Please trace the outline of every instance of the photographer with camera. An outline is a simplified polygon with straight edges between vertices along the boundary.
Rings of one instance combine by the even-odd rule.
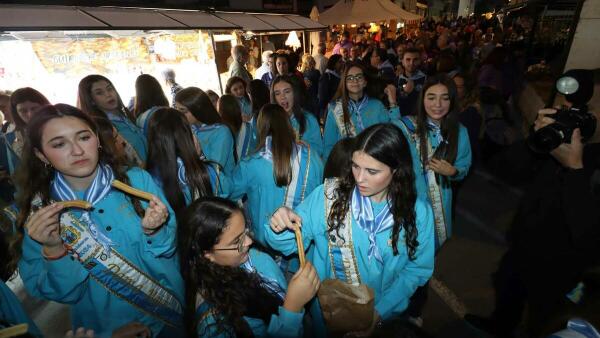
[[[595,128],[596,120],[586,109],[579,113],[574,105],[560,110],[550,109],[541,109],[534,124],[529,146],[536,152],[550,152],[538,159],[535,174],[525,194],[508,235],[510,246],[493,277],[496,296],[495,308],[490,318],[484,318],[469,314],[464,319],[473,326],[499,337],[513,337],[527,303],[527,330],[530,337],[540,337],[556,331],[564,322],[557,322],[559,314],[573,315],[578,312],[577,304],[586,303],[586,288],[582,283],[585,272],[600,264],[600,184],[594,180],[600,169],[600,143],[588,144],[582,142],[582,129]],[[557,131],[550,141],[544,135],[550,129]],[[593,134],[584,136],[586,140],[591,138]],[[578,114],[589,114],[585,118]]]

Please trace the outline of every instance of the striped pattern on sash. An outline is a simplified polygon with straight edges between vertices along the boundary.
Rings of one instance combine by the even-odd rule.
[[[236,142],[236,150],[238,161],[247,156],[248,156],[250,149],[250,145],[253,134],[252,131],[252,127],[251,123],[247,122],[243,122],[239,131]]]
[[[328,233],[329,241],[329,253],[333,274],[335,278],[357,287],[361,282],[359,271],[354,250],[354,245],[352,239],[352,220],[351,211],[349,207],[344,223],[340,226],[339,231],[334,231]],[[337,179],[326,179],[324,183],[324,188],[325,214],[328,219],[331,212],[331,208],[335,199],[335,190],[337,187]]]
[[[443,204],[441,187],[437,183],[434,170],[427,170],[419,160],[428,189],[428,194],[434,215],[435,225],[435,246],[436,250],[440,248],[448,238],[447,230],[447,226]],[[420,150],[421,142],[416,132],[417,126],[416,118],[413,116],[403,117],[401,127],[405,127],[415,144],[418,158],[421,158]],[[428,136],[427,139],[427,147],[430,160],[434,152]]]
[[[348,123],[345,123],[343,115],[343,110],[342,103],[341,99],[336,102],[333,111],[333,115],[340,134],[342,138],[353,137],[357,135],[357,132],[353,123],[351,119]]]
[[[110,249],[110,253],[106,252],[104,247],[93,238],[89,231],[90,225],[86,220],[78,218],[69,212],[64,212],[60,218],[61,228],[60,233],[65,245],[70,251],[78,256],[82,265],[90,274],[92,278],[114,295],[134,306],[139,310],[163,322],[168,325],[176,327],[180,325],[182,318],[182,306],[174,295],[120,254],[115,249]]]

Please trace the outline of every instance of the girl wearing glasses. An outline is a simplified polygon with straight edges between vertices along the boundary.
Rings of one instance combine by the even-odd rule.
[[[341,78],[340,84],[334,100],[329,104],[324,131],[324,158],[327,158],[333,146],[341,139],[348,137],[354,137],[370,126],[379,123],[386,123],[400,118],[400,112],[396,102],[396,92],[393,85],[389,85],[384,89],[391,107],[387,110],[382,102],[367,93],[366,87],[368,83],[366,69],[361,63],[349,62],[346,66]]]
[[[240,198],[245,194],[248,199],[248,210],[255,238],[262,246],[266,244],[264,237],[265,230],[262,225],[275,209],[283,205],[294,208],[322,182],[322,176],[323,166],[319,157],[312,148],[296,141],[292,127],[286,113],[281,106],[274,104],[267,104],[260,110],[257,127],[258,131],[258,152],[241,161],[236,168],[232,177],[231,198],[236,199]]]
[[[302,109],[301,104],[302,95],[300,85],[297,79],[289,75],[282,75],[275,78],[271,86],[271,102],[280,105],[285,111],[289,118],[297,139],[305,142],[310,146],[312,151],[320,157],[322,156],[323,146],[319,124],[314,115]]]
[[[226,175],[231,175],[232,171],[235,166],[234,149],[234,139],[228,127],[222,123],[222,119],[206,93],[201,89],[194,87],[188,87],[178,92],[175,97],[175,108],[184,114],[188,121],[191,125],[192,131],[198,140],[202,149],[208,160],[214,161],[220,165]]]
[[[304,312],[304,305],[314,297],[320,285],[319,279],[313,266],[309,262],[293,276],[288,286],[282,272],[269,255],[250,248],[253,242],[248,234],[242,210],[233,202],[219,198],[213,197],[195,201],[185,211],[179,225],[184,235],[180,236],[179,245],[182,275],[185,281],[186,298],[185,311],[185,325],[188,337],[303,337],[302,323]]]
[[[354,285],[365,284],[374,291],[374,306],[375,314],[370,329],[358,336],[369,336],[376,323],[400,316],[407,307],[411,296],[418,286],[425,284],[432,274],[434,261],[433,228],[433,218],[430,206],[425,200],[417,197],[414,186],[414,177],[408,143],[400,130],[392,124],[378,124],[368,128],[357,136],[352,153],[352,169],[342,178],[325,180],[325,184],[318,187],[294,211],[284,206],[278,209],[264,226],[272,229],[266,233],[267,243],[276,250],[288,255],[297,252],[293,229],[300,224],[305,247],[312,242],[314,249],[312,261],[321,279],[338,279]],[[326,336],[319,305],[315,302],[311,309],[317,336]]]
[[[180,276],[175,251],[175,219],[160,190],[147,172],[138,168],[128,170],[120,159],[114,157],[114,141],[105,139],[104,133],[100,135],[92,117],[69,105],[47,105],[28,124],[22,169],[18,177],[19,195],[18,204],[20,212],[17,222],[17,238],[13,252],[22,253],[18,265],[23,282],[29,294],[35,297],[71,305],[72,326],[93,329],[99,337],[108,336],[119,327],[134,321],[140,322],[150,328],[154,335],[182,336],[177,330],[182,321],[183,282]],[[116,179],[153,195],[147,203],[113,188],[111,183]],[[53,201],[64,201],[84,200],[93,205],[92,209],[69,208]]]
[[[146,139],[141,129],[135,123],[135,118],[132,112],[126,108],[114,86],[109,79],[101,75],[94,74],[85,77],[79,82],[77,105],[83,112],[93,116],[108,117],[120,134],[135,150],[136,163],[142,167],[146,161],[147,155],[147,148]]]

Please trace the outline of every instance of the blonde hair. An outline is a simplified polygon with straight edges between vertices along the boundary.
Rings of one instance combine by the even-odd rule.
[[[309,54],[304,54],[302,58],[301,71],[302,72],[306,72],[304,71],[310,70],[315,68],[316,62],[313,57]]]

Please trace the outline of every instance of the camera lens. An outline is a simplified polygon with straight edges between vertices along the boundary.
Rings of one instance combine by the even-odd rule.
[[[547,153],[556,148],[563,142],[564,138],[564,133],[560,130],[550,125],[540,129],[536,132],[530,135],[529,144],[532,149],[537,152],[542,153]]]

